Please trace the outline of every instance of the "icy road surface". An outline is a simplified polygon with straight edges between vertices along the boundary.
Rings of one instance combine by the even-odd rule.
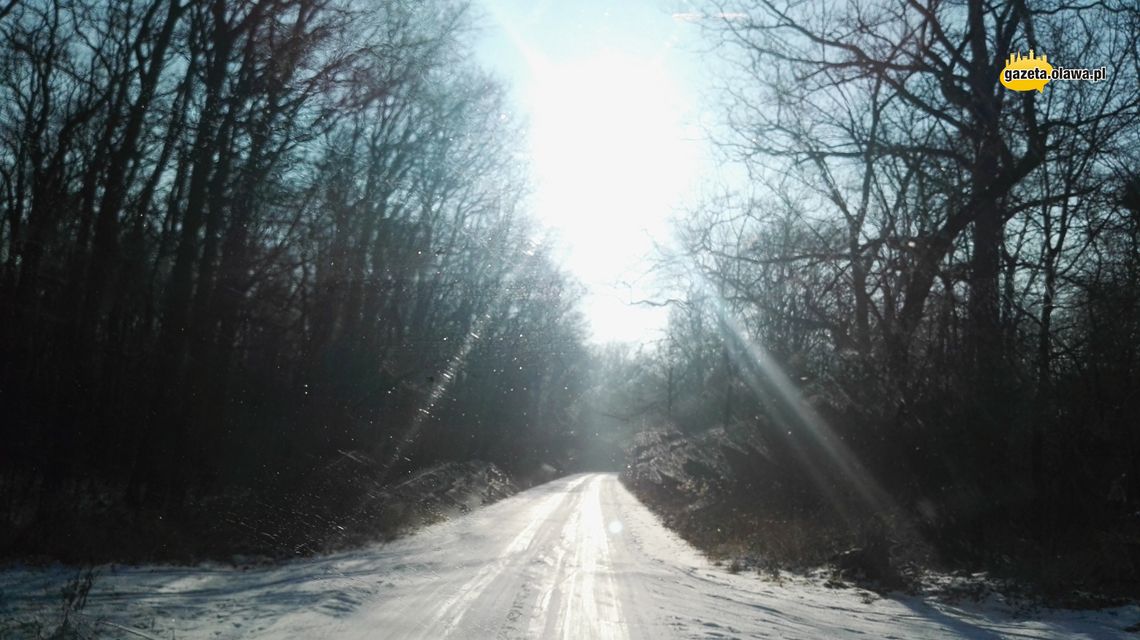
[[[857,590],[829,589],[805,577],[773,581],[753,575],[733,575],[713,565],[668,531],[610,474],[584,474],[558,480],[396,542],[353,552],[256,569],[144,567],[101,571],[81,620],[102,637],[187,638],[472,638],[661,639],[670,638],[1089,638],[1136,637],[1123,629],[1140,621],[1140,607],[1132,606],[1101,612],[1038,611],[1029,618],[1019,617],[997,602],[957,606],[912,598],[874,599]],[[9,569],[0,572],[0,619],[18,620],[58,606],[63,569]]]

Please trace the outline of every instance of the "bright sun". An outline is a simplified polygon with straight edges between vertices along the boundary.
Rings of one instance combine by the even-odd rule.
[[[653,61],[615,53],[608,53],[566,64],[543,64],[535,69],[535,81],[527,98],[531,121],[531,154],[536,183],[536,208],[540,217],[564,243],[566,265],[591,288],[585,309],[596,340],[639,340],[663,326],[662,312],[628,305],[630,299],[649,295],[635,284],[632,289],[618,283],[635,281],[645,274],[653,242],[665,239],[669,215],[691,186],[697,163],[691,134],[684,125],[686,106],[666,70]]]

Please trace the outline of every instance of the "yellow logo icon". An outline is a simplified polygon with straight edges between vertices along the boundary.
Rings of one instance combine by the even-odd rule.
[[[1035,57],[1034,53],[1031,49],[1027,57],[1017,53],[1011,54],[1002,70],[1000,80],[1002,85],[1011,90],[1021,92],[1035,90],[1042,92],[1045,85],[1052,79],[1053,67],[1047,60],[1047,56],[1043,55],[1039,58]]]

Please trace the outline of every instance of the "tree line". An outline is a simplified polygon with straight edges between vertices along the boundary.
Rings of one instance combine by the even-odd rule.
[[[1140,248],[1140,89],[1139,12],[1129,3],[878,0],[840,4],[732,0],[708,4],[706,30],[723,76],[719,123],[711,132],[723,161],[737,176],[680,219],[677,245],[663,256],[661,269],[684,287],[673,301],[668,336],[651,362],[657,412],[691,433],[715,425],[762,433],[770,455],[756,463],[773,467],[779,481],[754,493],[759,508],[787,497],[815,509],[835,497],[870,511],[889,503],[918,518],[943,551],[972,558],[1063,548],[1112,548],[1101,567],[1139,561],[1118,533],[1129,528],[1140,489]],[[1103,83],[1052,82],[1041,92],[1014,93],[999,84],[1000,69],[1011,54],[1033,50],[1060,66],[1109,67]],[[882,490],[871,501],[858,493],[868,482]]]
[[[0,17],[0,368],[2,509],[9,524],[25,526],[91,501],[170,511],[238,488],[298,477],[349,451],[373,458],[387,477],[440,460],[479,457],[520,469],[543,459],[581,383],[583,328],[574,308],[578,288],[549,260],[547,244],[525,211],[526,175],[518,149],[521,128],[499,83],[471,62],[472,10],[464,2],[388,0],[32,0],[4,4]]]

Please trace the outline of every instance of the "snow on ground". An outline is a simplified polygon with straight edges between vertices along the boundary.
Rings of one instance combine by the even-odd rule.
[[[955,605],[909,597],[871,599],[859,590],[831,589],[809,578],[764,579],[755,575],[735,575],[713,565],[667,529],[610,474],[582,474],[554,481],[392,543],[270,567],[239,569],[222,566],[101,568],[80,621],[102,637],[197,638],[653,638],[974,638],[1135,638],[1125,629],[1140,622],[1140,607],[1135,605],[1104,611],[1038,611],[1027,619],[997,602]],[[0,639],[27,633],[29,619],[58,617],[61,585],[75,574],[72,569],[15,567],[0,571]]]

